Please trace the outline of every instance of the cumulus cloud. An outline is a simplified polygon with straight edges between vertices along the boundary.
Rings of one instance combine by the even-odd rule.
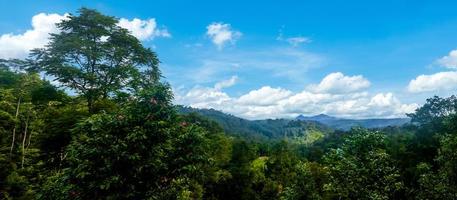
[[[231,101],[231,97],[224,92],[220,91],[224,88],[230,87],[234,85],[239,77],[233,76],[229,79],[220,81],[215,84],[214,87],[201,87],[197,86],[189,90],[186,94],[182,96],[178,94],[176,97],[176,101],[182,104],[187,105],[198,108],[206,108],[219,107],[230,101]]]
[[[230,24],[222,23],[211,23],[206,27],[207,31],[206,34],[216,46],[220,49],[222,49],[226,43],[233,43],[242,36],[241,32],[232,29]]]
[[[412,93],[433,93],[436,95],[441,94],[445,94],[453,90],[457,89],[457,50],[451,50],[448,55],[444,56],[437,60],[436,60],[435,64],[436,64],[454,71],[445,71],[427,75],[423,74],[418,76],[414,79],[410,81],[407,87],[407,90]]]
[[[370,82],[361,75],[351,76],[346,76],[340,72],[336,72],[328,75],[317,85],[312,85],[308,86],[309,90],[320,93],[326,92],[327,93],[343,93],[360,91],[360,90],[368,88],[370,86]]]
[[[361,89],[365,89],[369,86],[365,82],[365,86],[358,86],[348,90],[330,90],[324,89],[312,90],[308,89],[318,87],[319,84],[309,86],[304,90],[296,93],[282,88],[275,88],[268,86],[264,86],[258,89],[250,91],[237,97],[231,96],[220,89],[215,88],[196,87],[186,92],[177,94],[176,103],[187,105],[198,108],[212,108],[242,117],[250,119],[281,118],[293,118],[300,114],[313,115],[323,113],[339,117],[358,118],[370,118],[377,117],[381,118],[404,117],[406,113],[412,112],[417,108],[418,104],[403,104],[395,97],[393,93],[380,93],[372,95]],[[359,82],[362,76],[346,77],[351,80],[356,78]],[[339,76],[338,80],[344,79],[345,75]],[[367,82],[368,80],[362,79]],[[326,81],[322,80],[321,83]]]
[[[273,88],[269,86],[265,86],[257,90],[253,90],[248,93],[241,96],[237,99],[237,102],[244,105],[255,105],[264,106],[273,105],[282,100],[292,95],[291,91],[280,88]]]
[[[414,93],[433,92],[446,91],[450,90],[455,89],[457,88],[457,72],[453,71],[449,71],[445,72],[441,72],[429,75],[421,75],[410,81],[408,87],[407,86],[408,91]]]
[[[383,93],[379,93],[372,97],[369,104],[367,105],[370,105],[378,107],[384,107],[389,106],[393,104],[399,103],[398,99],[394,97],[395,96],[391,93],[387,93],[385,94]]]
[[[133,36],[137,37],[140,40],[150,40],[156,37],[171,37],[171,35],[168,31],[167,29],[159,29],[156,22],[155,18],[152,18],[147,20],[143,20],[136,18],[132,20],[124,19],[126,18],[121,18],[118,23],[119,26],[129,30]]]
[[[180,103],[181,104],[187,105],[198,108],[219,108],[228,103],[231,99],[227,94],[221,91],[214,88],[200,87],[195,87],[190,90],[184,95],[183,96],[177,95],[176,96],[176,101]]]
[[[374,108],[375,115],[379,116],[392,114],[394,113],[390,113],[389,109],[385,109],[383,108],[388,108],[395,107],[397,113],[411,113],[415,111],[415,110],[418,106],[418,104],[403,104],[391,93],[379,93],[374,96],[373,96],[368,104],[368,106]]]
[[[57,14],[51,14],[41,13],[32,17],[32,28],[28,30],[21,34],[16,34],[10,33],[4,34],[0,36],[0,58],[23,58],[27,56],[30,50],[35,48],[42,47],[48,42],[49,37],[49,33],[56,33],[58,30],[55,25],[57,23],[66,18],[68,14],[61,15]]]
[[[27,56],[30,50],[42,47],[49,42],[49,33],[56,33],[60,30],[57,29],[56,24],[67,18],[68,14],[61,15],[53,13],[54,14],[40,13],[32,17],[31,28],[22,33],[17,34],[11,33],[6,33],[0,36],[0,58],[8,59],[9,58],[23,58]],[[127,29],[136,37],[141,40],[149,40],[158,37],[171,37],[171,36],[166,29],[158,29],[155,19],[141,20],[136,18],[132,20],[121,18],[118,25]]]
[[[452,69],[457,69],[457,50],[452,50],[448,55],[441,58],[437,60],[437,63],[442,66]]]

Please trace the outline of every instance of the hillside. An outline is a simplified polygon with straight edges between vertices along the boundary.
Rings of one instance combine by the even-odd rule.
[[[276,119],[254,120],[249,120],[245,119],[213,109],[200,109],[189,107],[177,106],[178,112],[185,114],[188,113],[197,113],[214,121],[221,125],[225,132],[231,135],[252,139],[291,139],[296,142],[297,141],[303,142],[305,136],[308,137],[309,133],[313,133],[315,137],[318,137],[334,130],[348,130],[352,127],[377,128],[392,126],[400,126],[410,122],[410,118],[378,119],[347,119],[334,117],[323,114],[308,117],[301,115],[293,119]]]
[[[317,139],[332,131],[331,128],[321,123],[313,121],[304,121],[284,119],[249,120],[241,118],[212,109],[198,109],[189,107],[177,106],[178,112],[185,114],[188,113],[197,113],[214,121],[221,125],[225,132],[231,135],[252,139],[292,139],[297,142],[304,143],[308,143]]]

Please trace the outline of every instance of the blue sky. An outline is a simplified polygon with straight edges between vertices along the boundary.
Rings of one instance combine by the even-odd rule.
[[[31,31],[30,35],[39,31],[31,25],[33,17],[41,13],[47,14],[40,19],[45,21],[51,19],[50,14],[62,16],[66,13],[73,13],[82,6],[96,9],[105,14],[125,19],[127,25],[137,32],[144,45],[153,48],[158,54],[162,62],[161,69],[175,91],[176,103],[197,107],[214,108],[250,119],[292,117],[301,114],[310,115],[324,113],[342,117],[361,118],[380,117],[384,118],[401,117],[423,103],[426,98],[435,95],[446,96],[455,93],[457,86],[457,51],[452,53],[457,47],[457,1],[257,1],[147,1],[38,1],[11,1],[1,0],[0,25],[0,58],[25,56],[21,51],[35,45],[42,45],[46,38],[40,37],[43,41],[18,44]],[[153,18],[156,26],[135,28],[134,18],[147,22]]]

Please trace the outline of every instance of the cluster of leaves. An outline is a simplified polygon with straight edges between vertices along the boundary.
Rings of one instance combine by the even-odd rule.
[[[221,125],[194,113],[180,114],[172,103],[173,96],[169,86],[160,80],[159,61],[151,50],[146,48],[126,30],[116,26],[117,19],[83,7],[77,16],[72,15],[58,25],[62,32],[52,35],[50,43],[43,49],[35,50],[30,60],[0,60],[0,199],[253,199],[457,199],[457,98],[453,96],[448,98],[433,97],[422,107],[410,115],[413,123],[402,127],[391,127],[374,130],[355,128],[349,131],[332,131],[320,124],[299,121],[269,120],[250,123],[234,118]],[[267,135],[277,139],[284,135],[284,140],[264,140],[235,133],[240,129],[231,130],[232,134],[224,134],[235,124],[247,133]],[[66,88],[65,92],[39,76],[40,71],[55,78],[57,82]]]

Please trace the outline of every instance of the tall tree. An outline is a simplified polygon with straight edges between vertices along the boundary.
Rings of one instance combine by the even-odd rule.
[[[160,73],[158,67],[159,62],[154,52],[147,48],[143,47],[139,40],[130,34],[128,30],[122,28],[117,25],[118,20],[113,17],[104,15],[94,10],[84,8],[80,8],[78,16],[70,15],[64,20],[56,25],[61,32],[55,34],[51,34],[50,42],[43,48],[33,50],[32,56],[38,69],[53,77],[63,85],[75,91],[85,97],[90,112],[94,113],[94,103],[99,99],[105,99],[117,94],[132,91],[144,86],[143,83],[155,83],[159,81]]]

